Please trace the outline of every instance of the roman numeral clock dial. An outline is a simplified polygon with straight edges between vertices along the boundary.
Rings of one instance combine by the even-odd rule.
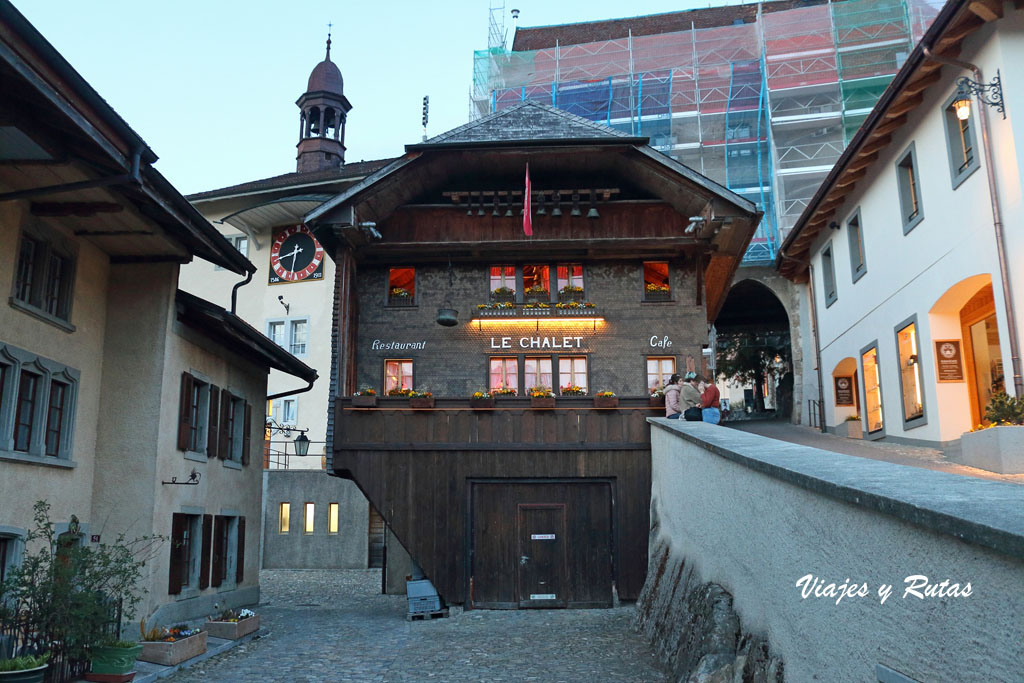
[[[306,226],[300,225],[286,228],[275,231],[270,250],[270,265],[269,284],[280,284],[323,279],[324,249]]]

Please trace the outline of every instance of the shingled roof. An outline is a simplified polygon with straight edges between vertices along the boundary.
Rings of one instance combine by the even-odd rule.
[[[751,23],[755,21],[760,7],[761,14],[823,4],[828,0],[776,0],[771,2],[713,7],[625,18],[546,26],[518,28],[512,44],[512,51],[525,51],[552,48],[557,44],[562,46],[633,37],[731,25],[736,22]]]
[[[407,150],[422,149],[440,145],[457,145],[477,143],[490,143],[583,140],[593,141],[602,140],[628,144],[646,144],[649,138],[639,138],[548,105],[527,100],[453,129],[429,139],[425,142],[405,146]]]
[[[293,172],[268,178],[243,183],[189,195],[185,198],[192,202],[212,199],[235,195],[285,188],[321,184],[364,177],[386,166],[396,160],[393,158],[349,163],[337,168],[311,172]]]

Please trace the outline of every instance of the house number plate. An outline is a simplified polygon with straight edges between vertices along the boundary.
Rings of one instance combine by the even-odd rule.
[[[530,600],[553,600],[557,599],[555,594],[530,594]]]
[[[556,534],[531,534],[531,540],[556,540]]]

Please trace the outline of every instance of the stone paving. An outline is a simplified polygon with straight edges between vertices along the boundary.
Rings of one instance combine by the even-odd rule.
[[[258,611],[267,634],[165,679],[174,683],[209,681],[284,681],[302,683],[317,681],[536,681],[541,682],[666,681],[647,643],[629,628],[634,611],[633,605],[610,609],[578,610],[468,611],[453,610],[451,617],[426,621],[406,622],[406,596],[380,595],[380,570],[263,570],[261,576],[262,599]]]
[[[782,420],[751,420],[725,423],[728,427],[776,439],[854,456],[886,461],[892,463],[1011,483],[1024,484],[1024,475],[1004,475],[959,464],[938,449],[879,441],[852,439],[832,434],[827,434],[803,425],[795,425]]]

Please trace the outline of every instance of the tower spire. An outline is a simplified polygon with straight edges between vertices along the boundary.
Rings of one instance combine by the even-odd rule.
[[[325,60],[330,61],[331,36],[332,23],[328,22],[328,34],[326,44],[326,55]]]

